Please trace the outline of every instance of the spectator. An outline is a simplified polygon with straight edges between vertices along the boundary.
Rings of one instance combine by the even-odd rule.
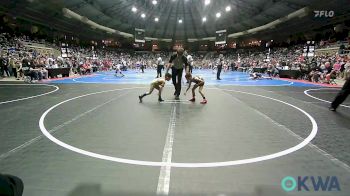
[[[7,77],[10,77],[10,74],[8,68],[8,59],[4,56],[6,55],[2,55],[0,58],[0,69],[1,77],[5,76],[4,75],[5,73]]]
[[[16,62],[14,57],[10,57],[9,60],[9,65],[11,68],[11,70],[15,78],[17,78],[17,73]]]

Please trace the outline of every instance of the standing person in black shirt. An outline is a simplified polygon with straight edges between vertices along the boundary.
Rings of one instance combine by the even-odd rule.
[[[159,56],[157,60],[157,77],[155,78],[162,77],[162,69],[164,69],[164,63],[161,57]]]
[[[339,93],[337,95],[329,108],[329,110],[334,111],[336,111],[337,107],[345,100],[350,93],[350,76],[346,81]]]
[[[0,70],[1,74],[1,76],[2,78],[5,72],[6,74],[7,75],[5,76],[10,77],[10,74],[8,68],[8,59],[4,56],[0,56],[0,66],[1,72]]]
[[[221,78],[220,77],[223,65],[223,56],[221,53],[219,56],[217,68],[217,80],[221,80]]]
[[[234,61],[232,61],[231,64],[231,70],[234,71],[235,71],[236,65]]]
[[[168,67],[167,68],[166,72],[167,74],[171,66],[172,70],[172,78],[173,84],[175,88],[175,93],[174,91],[175,99],[178,100],[179,98],[179,96],[181,92],[181,82],[183,70],[185,67],[186,73],[190,72],[188,70],[189,65],[187,59],[184,55],[184,49],[182,48],[178,48],[177,50],[177,54],[171,56]]]
[[[141,73],[144,73],[144,71],[146,63],[145,61],[141,61],[140,70],[141,68]]]
[[[5,64],[4,63],[4,59],[0,53],[0,75],[1,73],[0,78],[4,77],[4,73],[5,69],[4,68]]]

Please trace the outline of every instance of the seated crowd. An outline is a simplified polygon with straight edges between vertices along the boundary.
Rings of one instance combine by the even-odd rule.
[[[9,77],[12,75],[18,80],[28,75],[33,80],[39,80],[52,78],[57,76],[50,75],[48,70],[56,68],[70,68],[70,75],[76,74],[81,75],[89,74],[95,71],[102,71],[111,70],[119,64],[123,69],[156,68],[159,57],[166,63],[171,55],[171,53],[162,52],[158,53],[146,52],[138,52],[129,50],[113,49],[95,49],[80,47],[75,47],[71,48],[68,58],[57,57],[52,54],[42,53],[32,48],[26,48],[22,43],[23,40],[29,41],[27,36],[18,37],[12,36],[6,33],[0,34],[0,73],[0,77]],[[308,58],[303,56],[303,45],[296,45],[288,48],[274,48],[270,51],[263,48],[242,49],[226,51],[222,60],[224,71],[242,71],[253,72],[255,68],[263,68],[264,72],[270,76],[277,77],[281,70],[298,70],[300,73],[296,79],[302,79],[314,82],[320,82],[331,83],[335,78],[344,79],[350,76],[350,58],[348,46],[341,47],[337,54],[330,55],[326,54]],[[206,53],[187,52],[192,56],[194,69],[215,69],[219,61],[219,53],[212,52]]]
[[[261,49],[249,50],[242,50],[242,49],[226,54],[224,58],[224,70],[227,70],[253,72],[256,68],[260,68],[265,73],[269,76],[278,77],[281,70],[294,70],[298,72],[297,77],[292,79],[298,79],[307,80],[311,82],[332,83],[336,79],[344,79],[350,77],[350,53],[341,53],[330,55],[321,55],[313,57],[304,57],[302,53],[303,45],[286,48],[274,48],[268,55],[268,51],[262,51]],[[214,66],[216,57],[213,57],[207,62],[210,68]]]

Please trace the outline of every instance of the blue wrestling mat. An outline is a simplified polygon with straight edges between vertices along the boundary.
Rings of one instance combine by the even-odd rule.
[[[264,79],[256,80],[252,80],[249,78],[249,74],[241,72],[234,72],[230,71],[221,73],[221,80],[216,80],[216,73],[211,70],[193,70],[193,75],[197,75],[202,77],[205,79],[206,85],[224,85],[247,86],[307,86],[314,87],[320,85],[314,84],[308,84],[300,82],[282,80],[276,79],[270,80]],[[117,84],[148,84],[155,78],[156,74],[156,70],[148,69],[143,73],[136,71],[132,70],[123,72],[124,77],[118,76],[116,78],[114,71],[104,72],[97,72],[92,75],[88,76],[84,76],[75,78],[70,78],[59,80],[53,80],[48,82],[51,83],[94,83]],[[183,81],[185,81],[184,74],[183,76]],[[163,75],[164,77],[164,70]]]

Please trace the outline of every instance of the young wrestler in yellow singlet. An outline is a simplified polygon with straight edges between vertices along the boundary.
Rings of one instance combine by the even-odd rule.
[[[150,85],[150,90],[142,95],[139,96],[140,103],[142,103],[142,101],[143,97],[144,97],[151,94],[155,88],[156,89],[159,91],[159,95],[158,100],[160,102],[164,101],[161,96],[162,91],[164,86],[165,86],[165,82],[170,80],[172,77],[173,76],[169,73],[168,72],[165,76],[165,78],[157,78],[152,81]]]

